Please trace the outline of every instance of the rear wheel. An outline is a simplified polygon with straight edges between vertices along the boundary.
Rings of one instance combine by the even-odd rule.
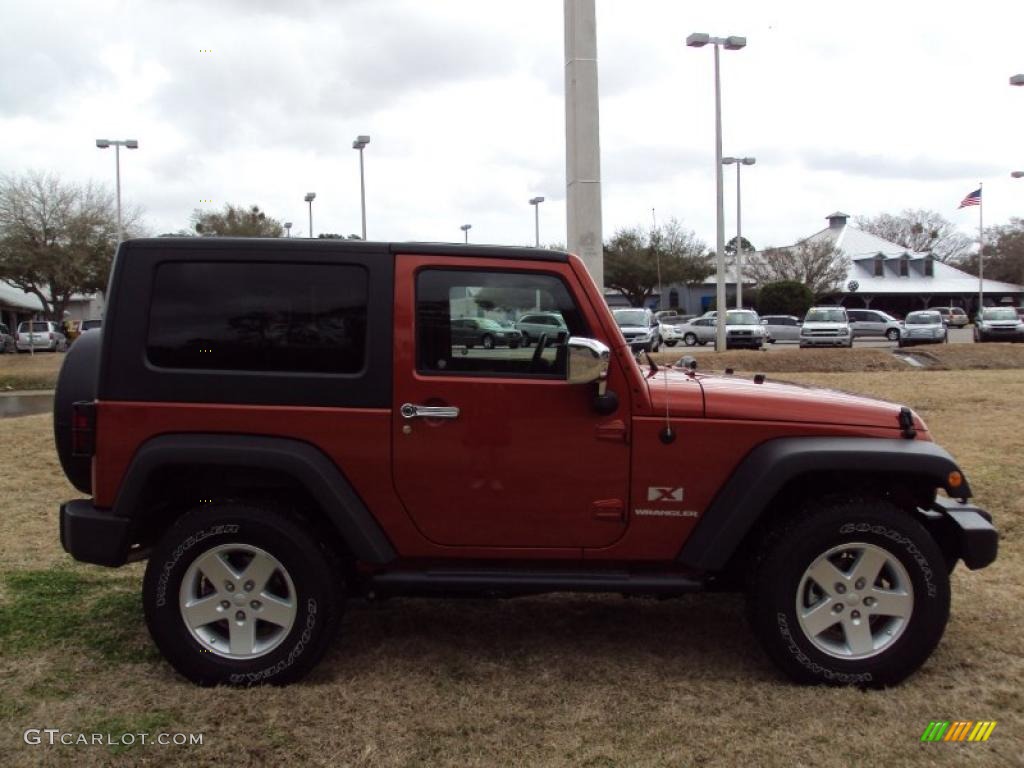
[[[182,675],[201,685],[230,684],[288,683],[303,677],[323,655],[340,619],[343,589],[340,573],[331,554],[303,527],[284,513],[256,507],[229,505],[219,509],[200,508],[179,519],[161,539],[146,569],[142,599],[150,633],[163,655]]]
[[[482,344],[483,348],[489,350],[494,348],[494,339],[491,335],[487,334],[482,337]]]
[[[940,641],[948,618],[950,593],[947,567],[940,548],[921,525],[898,507],[884,501],[856,500],[816,506],[771,534],[761,561],[753,568],[747,600],[751,625],[770,658],[787,674],[800,683],[850,684],[877,687],[898,683],[922,665]]]
[[[895,328],[890,328],[886,333],[886,337],[891,341],[895,341],[900,338],[900,334],[899,330]]]
[[[674,340],[670,341],[666,341],[665,344],[669,347],[671,348],[676,346],[678,342]]]
[[[695,346],[698,340],[696,334],[689,332],[683,336],[683,341],[686,346]]]

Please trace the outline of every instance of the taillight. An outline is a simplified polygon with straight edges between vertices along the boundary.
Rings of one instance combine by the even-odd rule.
[[[49,339],[52,340],[55,338],[54,334],[55,333],[51,332],[49,334]]]
[[[96,415],[95,403],[91,401],[81,401],[73,403],[72,424],[72,456],[91,457],[95,452],[95,437]]]

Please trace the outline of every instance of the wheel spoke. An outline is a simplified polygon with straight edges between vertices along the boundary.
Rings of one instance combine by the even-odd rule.
[[[870,653],[874,646],[872,633],[866,616],[858,620],[847,618],[842,621],[846,642],[851,652],[856,655]]]
[[[832,611],[833,603],[832,598],[825,598],[816,605],[801,614],[800,620],[805,630],[812,636],[816,636],[835,624],[839,621],[839,617]]]
[[[863,578],[868,586],[874,585],[880,572],[887,562],[887,558],[884,552],[878,549],[872,548],[862,550],[852,570],[852,579],[856,581]]]
[[[841,571],[826,558],[820,558],[807,570],[806,575],[810,577],[827,595],[833,596],[836,583],[845,583],[848,579],[847,575]]]
[[[243,621],[236,620],[234,616],[229,619],[230,651],[232,654],[243,655],[248,655],[254,652],[255,645],[255,628],[256,622],[253,618],[248,617]]]
[[[193,628],[201,627],[228,617],[220,608],[221,596],[215,593],[205,597],[191,601],[182,607],[188,625]]]
[[[282,600],[265,592],[260,595],[262,606],[256,615],[261,620],[286,628],[294,618],[295,606],[291,600]]]
[[[251,580],[254,584],[253,588],[249,591],[259,592],[263,590],[276,569],[276,562],[268,556],[261,554],[255,554],[245,569],[239,577],[239,581],[244,583]]]
[[[199,569],[215,587],[218,591],[222,589],[226,581],[234,581],[238,576],[220,552],[212,551],[203,555],[197,562]]]
[[[869,594],[877,601],[865,610],[873,614],[907,619],[912,612],[913,602],[911,596],[903,592],[896,592],[884,590],[874,589]]]

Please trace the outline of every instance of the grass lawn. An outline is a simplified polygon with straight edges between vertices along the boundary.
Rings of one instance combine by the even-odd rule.
[[[977,493],[977,502],[994,512],[1002,537],[1000,559],[985,571],[954,571],[952,616],[942,644],[922,670],[897,689],[877,691],[795,687],[777,675],[745,625],[739,596],[699,595],[667,601],[560,595],[505,601],[391,601],[381,604],[351,603],[340,637],[319,667],[303,683],[284,689],[199,689],[182,680],[155,654],[145,629],[138,595],[142,565],[113,570],[75,564],[59,547],[57,503],[79,495],[64,480],[52,448],[50,415],[0,420],[0,441],[7,457],[0,478],[0,748],[5,765],[101,766],[123,759],[135,764],[467,766],[532,765],[639,766],[1010,766],[1024,763],[1024,458],[1024,374],[1019,370],[908,370],[900,372],[792,373],[784,377],[905,402],[919,410],[938,440],[958,457]],[[202,731],[205,743],[191,747],[26,746],[21,735],[29,726],[76,732]],[[988,743],[925,744],[918,741],[930,720],[998,720]],[[770,361],[775,353],[745,353]]]
[[[64,353],[38,352],[34,354],[0,354],[0,391],[50,389],[54,388],[60,367],[65,357]]]

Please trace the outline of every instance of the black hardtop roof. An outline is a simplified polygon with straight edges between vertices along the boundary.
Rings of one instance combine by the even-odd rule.
[[[183,237],[138,238],[124,241],[121,246],[127,250],[158,248],[162,249],[199,248],[206,250],[230,250],[242,247],[252,250],[288,249],[293,250],[324,249],[344,251],[355,253],[410,254],[496,258],[538,260],[552,262],[567,262],[570,256],[566,252],[533,247],[446,243],[398,242],[382,242],[340,239],[208,237]]]

